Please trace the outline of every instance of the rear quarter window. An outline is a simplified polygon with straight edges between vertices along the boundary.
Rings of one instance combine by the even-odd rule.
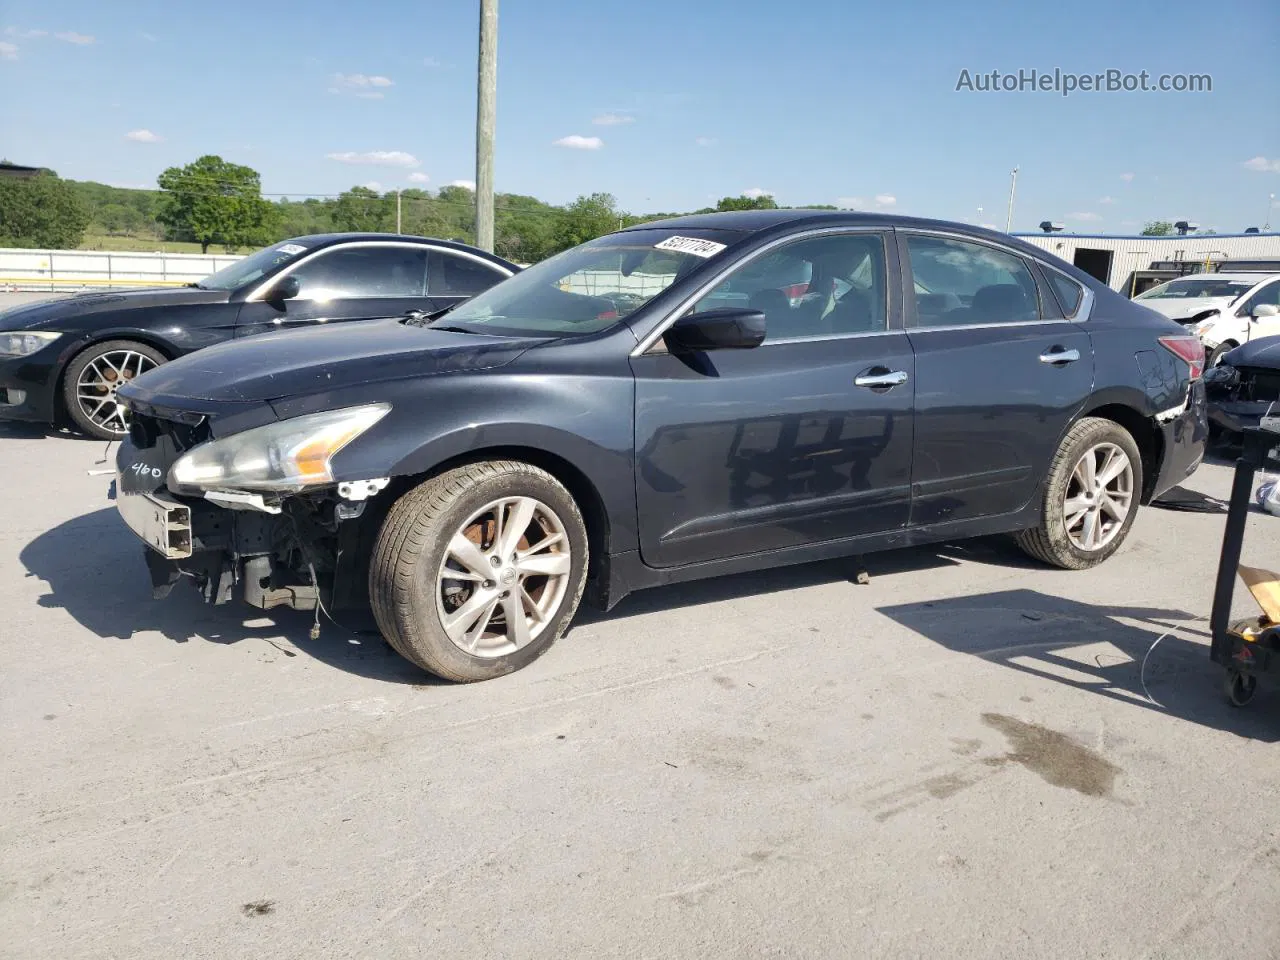
[[[1066,317],[1070,318],[1075,316],[1079,309],[1083,295],[1083,289],[1079,284],[1053,269],[1045,269],[1045,273],[1062,308]]]

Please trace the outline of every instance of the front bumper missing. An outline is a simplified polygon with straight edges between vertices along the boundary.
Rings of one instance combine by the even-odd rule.
[[[117,509],[125,523],[146,545],[168,561],[189,558],[192,554],[191,508],[162,494],[117,494]]]

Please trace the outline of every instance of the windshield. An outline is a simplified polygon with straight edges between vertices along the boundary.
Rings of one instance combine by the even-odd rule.
[[[1194,279],[1175,279],[1155,287],[1137,296],[1135,300],[1160,299],[1207,298],[1236,298],[1251,289],[1252,284],[1248,282],[1209,278],[1198,278]]]
[[[259,279],[281,264],[307,251],[308,247],[295,241],[288,241],[258,251],[235,262],[198,282],[197,286],[203,289],[231,291]]]
[[[574,336],[598,333],[643,306],[677,280],[684,278],[739,237],[730,231],[653,229],[628,231],[606,236],[579,246],[530,267],[448,312],[442,325],[483,325],[484,332],[514,335],[549,336]]]

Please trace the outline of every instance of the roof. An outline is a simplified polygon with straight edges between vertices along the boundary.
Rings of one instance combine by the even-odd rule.
[[[1280,270],[1275,274],[1270,274],[1260,271],[1254,272],[1208,272],[1196,273],[1176,278],[1170,281],[1174,283],[1185,280],[1224,280],[1232,282],[1240,282],[1252,285],[1261,283],[1273,276],[1280,275]]]
[[[4,161],[0,163],[0,176],[5,176],[21,178],[33,177],[40,173],[42,168],[37,167],[25,166]]]
[[[790,223],[828,223],[832,225],[869,226],[938,229],[992,237],[1007,241],[1010,235],[986,229],[973,224],[912,217],[893,214],[799,208],[715,212],[687,215],[668,219],[637,224],[625,229],[630,230],[661,228],[714,229],[755,232]]]
[[[515,265],[501,257],[465,243],[437,238],[381,232],[336,232],[293,237],[279,242],[294,242],[303,243],[314,249],[342,242],[363,241],[392,241],[427,244],[462,251],[508,267],[514,267]]]

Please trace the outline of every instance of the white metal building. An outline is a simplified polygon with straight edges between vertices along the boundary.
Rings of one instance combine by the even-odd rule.
[[[1157,281],[1192,272],[1215,268],[1224,261],[1249,260],[1275,260],[1280,264],[1280,233],[1262,233],[1229,235],[1119,236],[1054,233],[1023,233],[1016,236],[1048,251],[1110,285],[1113,289],[1130,296]]]

